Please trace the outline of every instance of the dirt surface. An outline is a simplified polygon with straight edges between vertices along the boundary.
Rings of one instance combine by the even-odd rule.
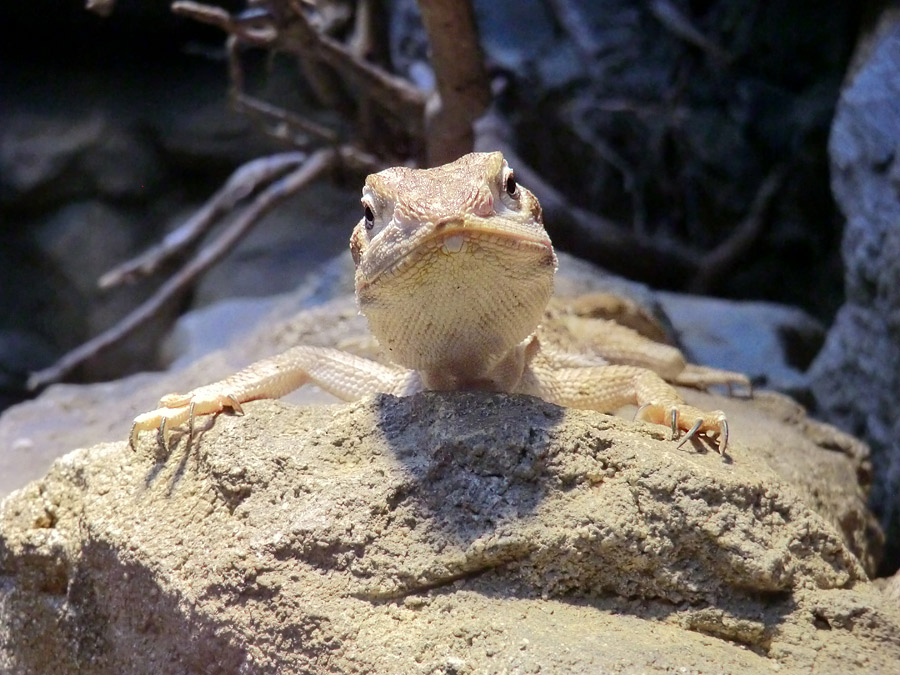
[[[731,672],[887,672],[900,656],[900,613],[886,595],[867,582],[863,566],[849,548],[863,535],[832,527],[834,503],[818,512],[766,462],[766,455],[819,457],[820,463],[844,462],[845,487],[835,491],[864,515],[861,493],[847,499],[855,479],[851,455],[814,443],[800,425],[781,422],[754,402],[722,401],[733,421],[734,442],[725,459],[701,444],[677,450],[662,428],[590,412],[567,410],[526,397],[473,394],[422,394],[405,400],[384,396],[348,405],[299,407],[280,402],[249,403],[244,417],[221,416],[188,447],[185,439],[164,459],[149,434],[132,453],[121,441],[74,452],[56,462],[47,477],[8,497],[0,508],[0,668],[14,672],[409,672],[433,673],[530,672]]]

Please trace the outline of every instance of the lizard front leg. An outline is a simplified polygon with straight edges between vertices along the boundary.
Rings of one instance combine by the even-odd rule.
[[[218,382],[197,388],[185,394],[169,394],[160,399],[158,409],[136,416],[129,439],[129,445],[133,448],[140,431],[157,429],[159,443],[164,447],[166,430],[188,421],[192,433],[194,418],[199,415],[214,414],[229,408],[242,414],[241,404],[248,401],[269,398],[279,398],[309,382],[344,400],[356,400],[366,395],[380,392],[407,396],[423,389],[418,376],[414,371],[384,365],[334,349],[304,346],[298,346],[271,358],[259,361]]]
[[[637,366],[619,365],[601,365],[559,368],[548,367],[538,358],[528,366],[523,376],[521,391],[564,406],[610,412],[630,403],[640,406],[636,418],[670,426],[674,437],[679,430],[688,432],[679,443],[679,447],[692,437],[699,433],[716,438],[719,453],[723,454],[728,442],[728,427],[725,415],[722,411],[703,411],[685,403],[676,390],[654,372]]]

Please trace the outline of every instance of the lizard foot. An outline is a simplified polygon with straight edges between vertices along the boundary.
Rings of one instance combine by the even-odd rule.
[[[639,407],[634,419],[670,426],[672,432],[673,440],[678,437],[679,430],[687,432],[678,444],[679,448],[692,438],[702,434],[717,441],[718,454],[723,455],[728,443],[728,425],[725,413],[719,410],[707,412],[685,404],[674,404],[647,403]]]
[[[134,451],[140,431],[156,429],[158,446],[162,449],[166,449],[166,433],[168,429],[178,426],[187,421],[189,426],[189,434],[193,437],[194,421],[197,415],[215,414],[229,408],[239,414],[244,414],[240,404],[233,395],[208,387],[202,387],[185,394],[167,394],[160,399],[158,409],[138,415],[135,419],[129,437],[129,447]]]

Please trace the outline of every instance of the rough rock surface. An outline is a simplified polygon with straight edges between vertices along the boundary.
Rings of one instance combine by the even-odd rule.
[[[768,465],[768,454],[808,456],[817,463],[848,462],[848,455],[813,442],[807,426],[782,423],[747,401],[723,401],[734,422],[734,442],[726,459],[699,446],[677,450],[661,428],[590,412],[563,409],[528,397],[465,393],[370,398],[352,405],[297,407],[279,401],[248,404],[244,417],[221,416],[191,443],[181,442],[163,459],[149,436],[131,453],[123,442],[102,444],[59,459],[45,478],[8,497],[0,507],[0,668],[14,672],[406,672],[439,673],[512,672],[727,672],[888,672],[900,660],[900,609],[865,579],[863,566],[827,516]]]
[[[874,482],[872,502],[892,543],[888,552],[888,569],[895,570],[900,563],[900,495],[896,488],[900,481],[900,407],[896,403],[900,388],[900,199],[900,66],[900,10],[889,10],[868,46],[869,52],[843,90],[837,109],[830,142],[833,192],[847,219],[843,242],[847,298],[810,373],[813,392],[823,416],[870,443],[873,453]]]

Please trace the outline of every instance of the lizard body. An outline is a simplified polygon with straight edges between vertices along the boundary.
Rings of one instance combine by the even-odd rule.
[[[350,246],[356,267],[355,282],[358,305],[376,339],[396,365],[378,363],[334,349],[300,346],[256,363],[217,383],[162,398],[157,409],[136,417],[130,439],[133,446],[139,431],[157,428],[161,445],[165,443],[166,429],[227,408],[241,412],[241,402],[262,398],[277,398],[310,381],[346,401],[379,392],[405,396],[424,390],[480,389],[533,395],[561,405],[610,411],[632,402],[639,406],[639,418],[688,431],[682,442],[698,433],[717,438],[719,451],[725,452],[728,424],[722,411],[705,412],[685,404],[669,381],[703,387],[717,383],[750,385],[743,375],[688,365],[678,349],[646,339],[631,329],[585,315],[590,313],[551,299],[557,258],[542,222],[541,206],[534,195],[519,184],[500,152],[469,154],[452,163],[432,169],[391,168],[368,177],[362,194],[363,217],[351,233]]]

